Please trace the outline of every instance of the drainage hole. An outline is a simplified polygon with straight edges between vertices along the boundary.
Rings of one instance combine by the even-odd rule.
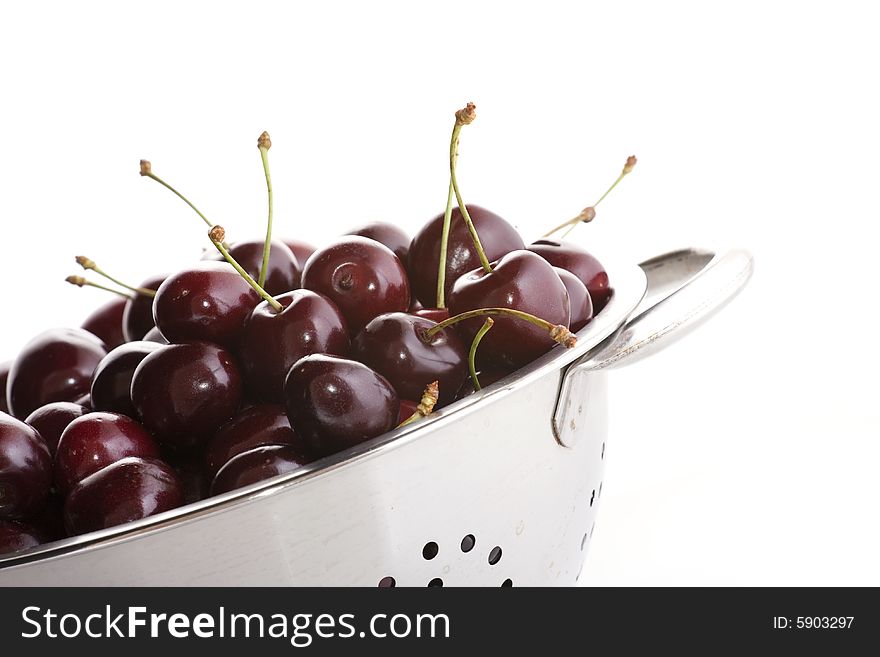
[[[390,576],[386,576],[379,581],[378,586],[380,588],[388,588],[396,586],[396,579]]]
[[[444,586],[443,581],[441,578],[434,578],[426,585],[429,587],[442,587]]]
[[[499,546],[495,546],[491,551],[488,558],[488,563],[491,565],[495,565],[500,561],[502,554],[502,550]]]
[[[426,560],[430,560],[436,557],[439,551],[438,543],[432,541],[425,544],[422,551],[422,555]]]
[[[475,544],[475,538],[472,534],[468,534],[462,539],[461,544],[461,551],[465,553],[469,552],[474,548]]]
[[[501,585],[501,587],[512,587],[513,583],[512,579],[508,578]]]

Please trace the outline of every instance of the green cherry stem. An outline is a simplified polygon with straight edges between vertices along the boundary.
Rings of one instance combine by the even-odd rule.
[[[437,308],[445,308],[445,289],[447,262],[448,244],[448,240],[451,222],[452,206],[454,195],[454,188],[450,178],[448,194],[441,236],[438,278],[437,293],[436,300]]]
[[[208,234],[212,242],[223,257],[268,304],[278,313],[283,310],[283,306],[263,289],[240,265],[231,255],[224,245],[225,235],[225,230],[222,226],[216,225],[211,228]]]
[[[267,229],[260,272],[258,282],[261,287],[265,285],[268,270],[273,226],[273,192],[268,157],[268,152],[271,147],[271,141],[268,132],[264,131],[260,136],[258,140],[258,146],[260,153],[266,180],[268,199],[268,212]]]
[[[469,364],[470,374],[475,391],[481,390],[481,386],[479,382],[475,364],[476,353],[479,345],[484,336],[494,326],[494,321],[491,317],[487,317],[485,322],[474,338],[471,345],[469,353]]]
[[[152,172],[151,162],[147,160],[140,160],[140,175],[152,179],[172,192],[182,200],[211,228],[215,225],[190,201],[173,187]],[[228,248],[228,245],[224,243],[224,246]]]
[[[75,261],[85,270],[90,270],[121,287],[142,296],[151,297],[155,297],[156,291],[151,289],[135,287],[129,285],[117,279],[103,271],[94,261],[87,257],[83,256],[76,256]]]
[[[81,276],[72,275],[67,277],[65,280],[66,282],[79,287],[92,287],[112,293],[129,300],[133,298],[132,295],[88,280]]]
[[[588,223],[594,219],[596,214],[595,209],[621,181],[625,177],[632,171],[638,161],[635,155],[628,157],[622,171],[618,177],[599,199],[591,206],[583,209],[576,217],[564,222],[543,235],[543,237],[547,237],[567,227],[568,229],[562,236],[564,239],[579,223]]]
[[[574,347],[578,341],[565,325],[556,325],[529,313],[509,308],[489,307],[464,312],[449,318],[441,322],[424,332],[423,339],[427,342],[437,333],[461,321],[477,317],[493,315],[505,315],[529,322],[547,331],[553,340],[569,348]]]
[[[398,425],[399,428],[407,425],[431,414],[439,398],[439,381],[434,381],[425,388],[423,395],[414,413],[409,417]]]
[[[450,179],[461,214],[469,231],[482,266],[485,272],[489,274],[493,271],[487,258],[479,237],[461,195],[457,180],[456,171],[460,131],[462,126],[471,124],[476,117],[475,107],[474,103],[468,103],[466,107],[455,113],[456,121],[453,131],[450,146]]]

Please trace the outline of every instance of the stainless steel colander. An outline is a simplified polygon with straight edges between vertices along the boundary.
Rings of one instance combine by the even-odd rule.
[[[615,291],[609,304],[579,335],[575,349],[557,348],[527,368],[419,422],[313,464],[302,470],[140,521],[43,546],[0,560],[0,585],[243,585],[484,586],[571,585],[578,578],[593,530],[602,488],[607,430],[606,369],[629,363],[672,342],[718,310],[744,286],[752,272],[752,256],[739,250],[721,256],[691,248],[663,255],[636,266],[607,267]]]

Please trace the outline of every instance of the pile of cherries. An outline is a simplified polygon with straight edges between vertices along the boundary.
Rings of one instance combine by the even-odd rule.
[[[125,288],[119,297],[96,310],[80,328],[51,329],[32,339],[12,362],[0,365],[0,554],[139,519],[288,472],[416,420],[513,372],[559,345],[573,346],[576,333],[605,305],[611,293],[606,272],[593,256],[569,242],[543,238],[527,247],[512,225],[487,209],[462,203],[455,172],[459,133],[475,116],[473,104],[457,112],[450,153],[450,190],[447,211],[430,220],[412,239],[396,226],[380,222],[358,227],[319,249],[302,241],[272,239],[272,189],[267,156],[271,144],[265,132],[258,142],[270,194],[267,238],[227,244],[224,232],[142,162],[141,174],[157,181],[185,200],[210,226],[211,252],[171,275],[151,276],[136,288],[111,277],[87,257],[76,258],[81,266]],[[592,206],[563,226],[592,220]],[[104,287],[76,275],[69,283]],[[619,181],[636,162],[631,157]]]

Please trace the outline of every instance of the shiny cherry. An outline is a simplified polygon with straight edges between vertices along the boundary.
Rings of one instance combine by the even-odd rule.
[[[143,459],[135,457],[127,457],[99,470],[81,481],[71,490],[64,504],[64,516],[66,529],[70,535],[77,535],[118,525],[151,516],[180,506],[183,502],[181,483],[173,469],[167,464],[157,459]]]
[[[168,340],[163,336],[161,331],[155,326],[147,332],[143,338],[143,341],[156,343],[161,345],[165,345],[170,344]]]
[[[399,411],[399,398],[393,387],[385,378],[362,363],[327,355],[317,354],[305,357],[296,363],[289,373],[285,385],[286,408],[292,425],[320,455],[332,454],[384,433],[395,427]]]
[[[37,546],[43,542],[37,530],[27,525],[14,521],[0,519],[0,556],[7,555],[11,553]]]
[[[584,283],[571,272],[565,269],[553,267],[565,286],[569,296],[571,318],[569,327],[572,332],[578,332],[592,319],[593,313],[592,299]]]
[[[260,404],[245,410],[224,425],[208,443],[204,453],[204,464],[207,475],[212,479],[220,469],[233,457],[257,447],[272,445],[285,445],[298,446],[304,454],[308,451],[303,441],[291,427],[285,407],[274,404]]]
[[[42,509],[34,515],[30,516],[26,521],[29,526],[34,529],[44,542],[59,540],[67,536],[63,518],[63,497],[56,491],[52,491]]]
[[[8,413],[9,411],[7,404],[7,383],[9,372],[11,366],[11,362],[0,363],[0,412]]]
[[[183,500],[182,504],[188,504],[202,500],[209,496],[210,486],[212,479],[205,470],[203,456],[200,451],[179,451],[164,449],[162,459],[173,468],[180,481]]]
[[[351,336],[355,335],[374,317],[382,313],[408,310],[410,303],[410,289],[406,272],[400,261],[389,248],[372,239],[356,236],[349,236],[340,238],[314,253],[305,264],[302,279],[303,287],[324,294],[337,305],[345,317]]]
[[[586,285],[592,300],[594,314],[598,313],[607,303],[612,291],[609,285],[609,278],[603,265],[593,256],[583,248],[573,243],[564,241],[544,238],[537,241],[526,248],[540,255],[552,265],[570,271]]]
[[[296,258],[301,268],[302,268],[308,259],[317,249],[315,246],[301,240],[289,239],[282,239],[281,241],[290,249]]]
[[[53,329],[40,334],[28,343],[12,364],[7,385],[7,403],[11,413],[22,420],[40,406],[57,401],[73,401],[88,392],[92,375],[99,362],[106,354],[105,344],[91,333],[82,329]]]
[[[544,259],[530,251],[518,250],[508,254],[492,265],[494,271],[488,275],[480,268],[462,276],[456,282],[449,300],[451,315],[486,307],[505,307],[530,313],[555,325],[569,326],[570,308],[566,288],[552,266]],[[501,367],[520,368],[547,352],[556,344],[546,331],[526,321],[505,316],[494,316],[495,324],[480,343],[477,362]],[[482,316],[464,321],[457,325],[468,342],[472,339],[484,322]]]
[[[201,342],[165,346],[147,356],[136,369],[132,379],[131,399],[145,427],[164,444],[172,448],[184,449],[203,445],[219,428],[222,424],[235,415],[241,405],[243,393],[242,378],[232,353],[217,345]]]
[[[440,214],[428,222],[413,238],[409,250],[407,267],[414,295],[428,308],[437,304],[437,286],[441,237],[444,215]],[[524,248],[523,240],[513,226],[499,216],[479,206],[466,204],[469,214],[479,235],[487,257],[490,261],[498,259],[512,251]],[[472,238],[457,206],[452,213],[447,250],[446,296],[447,300],[457,278],[468,271],[480,266],[480,261],[473,244]]]
[[[163,347],[159,343],[143,341],[133,341],[125,344],[109,352],[100,362],[93,375],[90,394],[91,407],[96,411],[102,411],[119,413],[134,418],[138,415],[130,399],[131,382],[135,369],[146,356]]]
[[[268,270],[264,288],[268,294],[273,296],[282,294],[300,287],[302,264],[288,247],[281,241],[273,240],[271,245]],[[265,241],[261,239],[237,242],[229,248],[229,253],[242,267],[247,273],[257,280],[261,269]]]
[[[40,511],[47,500],[50,491],[52,460],[47,446],[35,429],[5,413],[0,413],[0,519],[24,519]]]
[[[268,479],[272,477],[291,472],[315,460],[310,451],[303,451],[299,446],[285,445],[268,445],[254,448],[237,455],[230,460],[218,471],[211,486],[211,495],[217,495]]]
[[[349,231],[345,235],[355,235],[372,239],[381,243],[387,247],[397,255],[403,265],[406,266],[408,253],[411,240],[407,233],[397,226],[388,222],[374,221]]]
[[[450,317],[449,308],[422,308],[415,311],[411,311],[412,314],[418,317],[424,318],[438,323]]]
[[[394,387],[400,397],[406,399],[421,399],[425,387],[433,381],[438,381],[440,394],[438,408],[453,401],[458,390],[468,373],[468,351],[453,329],[442,330],[429,339],[425,337],[425,331],[436,325],[436,321],[400,312],[383,314],[370,321],[354,340],[352,346],[352,357],[384,376]]]
[[[169,276],[159,288],[153,305],[154,319],[163,336],[173,343],[196,341],[206,341],[232,348],[237,346],[246,319],[255,306],[260,302],[260,298],[247,282],[228,263],[202,261],[187,269]]]
[[[58,444],[54,461],[54,482],[58,492],[65,496],[78,483],[91,474],[126,457],[156,458],[160,456],[158,444],[140,424],[127,416],[114,413],[93,412],[74,420],[64,431]]]
[[[128,300],[120,297],[105,304],[93,312],[82,324],[82,328],[92,333],[102,340],[108,349],[112,349],[126,342],[123,330],[123,314]]]
[[[346,322],[338,307],[324,295],[303,288],[274,297],[284,308],[278,313],[266,302],[262,302],[252,311],[245,324],[238,352],[249,395],[259,400],[279,403],[283,401],[284,381],[291,367],[302,357],[314,353],[325,353],[342,356],[348,356],[350,342]]]
[[[123,330],[126,341],[142,340],[148,331],[155,326],[153,315],[153,297],[137,294],[126,304],[123,316]],[[151,290],[158,290],[166,276],[152,276],[141,283],[138,287]]]
[[[88,413],[89,409],[79,404],[71,402],[54,402],[36,409],[26,418],[25,423],[36,429],[49,449],[50,453],[54,456],[58,443],[63,432],[72,421]]]

